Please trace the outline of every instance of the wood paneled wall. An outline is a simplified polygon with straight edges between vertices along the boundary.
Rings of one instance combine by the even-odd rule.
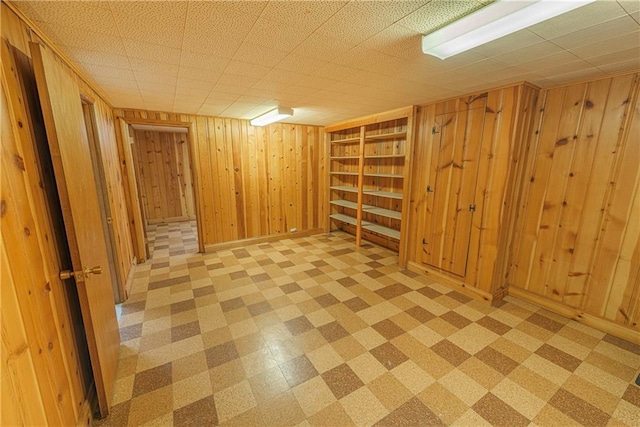
[[[278,123],[262,127],[252,127],[247,120],[116,109],[114,114],[130,121],[137,119],[188,123],[190,127],[190,140],[192,144],[194,181],[198,186],[198,200],[196,204],[202,225],[204,244],[209,245],[244,239],[271,236],[289,233],[293,227],[302,232],[313,231],[324,227],[327,215],[323,201],[326,194],[324,132],[321,127]]]
[[[137,168],[141,191],[140,196],[145,208],[146,220],[151,223],[167,221],[195,219],[195,210],[194,206],[189,147],[187,143],[187,135],[183,133],[169,132],[146,131],[136,130],[135,135],[135,141],[134,148],[137,154]]]
[[[0,124],[2,135],[2,169],[0,210],[2,232],[0,240],[2,295],[2,338],[0,378],[2,396],[0,425],[74,425],[91,417],[91,409],[86,400],[91,379],[90,368],[76,293],[58,278],[58,271],[69,266],[61,264],[55,215],[50,210],[48,189],[55,186],[39,161],[37,141],[45,129],[33,129],[16,71],[6,59],[11,45],[30,58],[29,41],[42,42],[34,30],[2,2],[0,12],[3,50],[2,113]],[[79,77],[78,82],[84,94],[94,104],[108,189],[114,232],[117,237],[117,261],[121,266],[121,282],[125,281],[132,267],[131,241],[122,193],[116,142],[111,107]]]
[[[559,310],[578,319],[591,316],[606,319],[637,331],[640,327],[640,128],[639,74],[635,74],[571,85],[542,91],[536,107],[535,125],[529,139],[529,153],[524,172],[525,179],[518,208],[517,227],[514,235],[507,281],[513,293]],[[590,323],[603,327],[594,318]]]
[[[513,216],[514,202],[523,148],[523,138],[538,89],[525,85],[518,85],[418,107],[417,113],[410,195],[407,253],[408,267],[428,275],[435,274],[438,280],[444,281],[475,297],[490,301],[501,298],[504,291],[505,262]],[[468,205],[475,205],[475,211],[471,212]]]

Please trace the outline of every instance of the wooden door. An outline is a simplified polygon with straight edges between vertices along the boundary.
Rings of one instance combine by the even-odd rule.
[[[427,191],[426,216],[423,241],[422,263],[429,265],[462,277],[466,276],[466,271],[474,205],[482,133],[484,121],[484,108],[473,108],[463,111],[437,115],[433,131],[440,134],[439,143],[433,150],[430,176],[435,177],[434,182],[428,184]]]
[[[80,91],[76,82],[50,50],[36,43],[31,43],[36,78],[54,170],[72,261],[72,270],[76,272],[75,281],[77,286],[99,404],[102,417],[108,414],[113,390],[119,350],[119,334],[112,288],[112,280],[100,214],[97,188],[83,115]],[[102,266],[102,274],[84,274],[85,269]]]

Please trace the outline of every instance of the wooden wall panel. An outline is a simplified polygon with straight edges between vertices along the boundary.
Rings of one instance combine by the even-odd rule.
[[[137,167],[141,190],[140,197],[145,206],[146,220],[151,223],[195,219],[193,200],[193,189],[191,185],[191,168],[186,134],[173,132],[142,131],[138,130],[134,132],[135,140],[134,148],[137,154]]]
[[[324,200],[327,185],[323,178],[325,157],[324,150],[324,136],[322,127],[278,123],[262,127],[253,127],[245,120],[132,110],[114,110],[115,115],[129,121],[142,120],[162,122],[183,122],[190,126],[193,158],[192,170],[198,186],[199,199],[197,204],[202,225],[205,246],[244,239],[287,234],[293,227],[302,232],[311,232],[323,228],[326,214]]]
[[[3,2],[0,6],[3,57],[2,100],[0,127],[2,132],[1,225],[0,251],[2,255],[2,339],[0,376],[2,381],[0,425],[73,425],[90,417],[91,409],[86,399],[90,388],[91,373],[75,289],[70,288],[57,277],[64,257],[58,246],[58,236],[63,235],[50,202],[53,198],[50,189],[55,187],[39,155],[48,150],[43,129],[35,128],[40,124],[28,107],[32,88],[25,87],[14,72],[20,67],[10,67],[11,44],[26,57],[30,57],[29,42],[43,42],[36,32]],[[118,175],[119,161],[115,144],[112,108],[78,76],[77,78],[85,96],[94,103],[112,209],[114,229],[117,236],[118,258],[125,279],[131,269],[130,239]]]
[[[47,206],[45,191],[51,183],[42,176],[39,166],[37,150],[34,143],[25,102],[20,91],[17,74],[9,71],[18,69],[12,64],[7,45],[2,45],[3,72],[2,81],[1,153],[0,204],[1,227],[0,250],[2,254],[2,351],[3,409],[0,424],[9,425],[17,418],[23,424],[39,424],[38,420],[46,420],[45,424],[75,424],[82,409],[88,404],[84,400],[88,385],[87,366],[82,366],[82,356],[86,349],[76,347],[77,336],[73,333],[80,327],[69,309],[65,286],[58,276],[59,267],[55,242],[56,231]]]
[[[521,169],[524,131],[529,124],[537,89],[527,85],[519,85],[422,106],[417,111],[409,210],[409,235],[407,258],[410,268],[428,274],[438,274],[439,280],[446,280],[473,296],[490,301],[502,297],[506,265],[505,258],[513,222],[511,212],[513,208]],[[441,178],[450,169],[456,169],[457,174],[449,173],[444,181],[435,188],[437,176]],[[428,248],[429,240],[434,240],[436,248]],[[475,212],[469,212],[469,204],[475,204]],[[439,198],[434,197],[434,191],[440,194]],[[452,127],[447,134],[445,127]]]
[[[638,96],[640,75],[635,74],[571,85],[542,91],[537,105],[536,124],[530,135],[529,160],[525,168],[525,177],[510,257],[510,266],[507,280],[510,286],[541,298],[574,310],[577,316],[583,313],[639,330],[637,313],[640,288],[640,250],[638,242],[640,237],[640,107]]]
[[[112,215],[112,226],[116,238],[117,258],[120,274],[119,283],[124,285],[132,268],[133,251],[129,226],[129,222],[123,185],[123,181],[118,152],[118,142],[115,135],[114,119],[112,107],[88,84],[68,66],[68,71],[75,77],[83,95],[94,105],[103,161],[107,183],[107,189]],[[18,17],[6,4],[2,2],[2,36],[13,46],[30,57],[28,42],[32,41],[46,44],[47,43],[38,37],[37,33]]]

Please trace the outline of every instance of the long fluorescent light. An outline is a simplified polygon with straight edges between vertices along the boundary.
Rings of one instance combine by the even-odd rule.
[[[263,126],[283,119],[289,117],[293,115],[293,110],[290,108],[278,107],[251,120],[250,123],[253,126]]]
[[[438,30],[422,37],[422,49],[423,53],[444,59],[538,23],[591,3],[596,0],[497,0],[497,1]]]

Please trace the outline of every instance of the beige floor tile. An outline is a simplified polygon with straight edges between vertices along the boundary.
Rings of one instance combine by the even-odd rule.
[[[385,416],[388,412],[384,406],[367,387],[363,387],[341,399],[340,401],[345,411],[357,426],[369,426]]]
[[[545,405],[547,401],[544,401],[508,378],[506,378],[502,381],[490,391],[496,396],[515,409],[530,420],[533,420]]]
[[[250,385],[246,380],[218,392],[214,396],[216,404],[216,408],[220,422],[222,423],[256,406],[257,404]]]
[[[640,416],[634,403],[640,401],[633,385],[640,359],[633,345],[509,296],[500,307],[490,307],[425,278],[397,268],[397,254],[367,243],[354,252],[354,239],[342,233],[284,240],[196,255],[193,223],[150,226],[151,261],[136,267],[130,300],[118,308],[122,340],[112,416],[96,425],[167,425],[184,423],[234,425],[331,425],[413,424],[504,425],[568,425],[595,420],[601,425],[633,425]]]
[[[294,395],[301,407],[307,417],[311,416],[322,410],[338,400],[336,398],[333,394],[322,378],[319,376],[299,385],[292,389]]]

